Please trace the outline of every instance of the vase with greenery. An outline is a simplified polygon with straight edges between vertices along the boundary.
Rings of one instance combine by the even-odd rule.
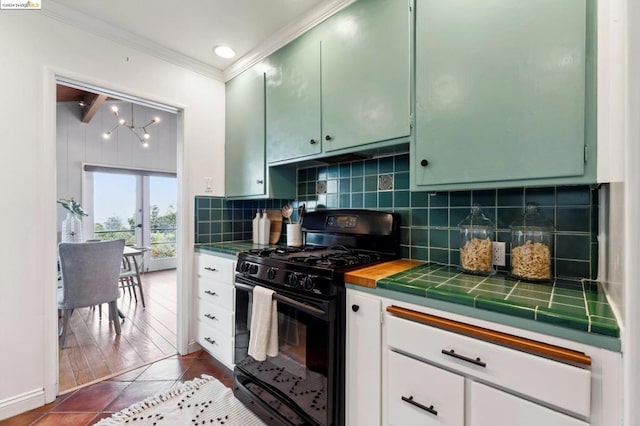
[[[60,199],[56,202],[61,205],[67,212],[67,217],[62,221],[61,238],[62,242],[84,242],[81,217],[88,215],[84,209],[72,197],[69,199]]]

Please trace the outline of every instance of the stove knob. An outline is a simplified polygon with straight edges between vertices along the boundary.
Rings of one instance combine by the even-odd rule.
[[[258,270],[258,265],[256,264],[251,264],[249,269],[249,273],[254,275],[257,274]]]
[[[303,287],[306,291],[310,291],[314,288],[315,284],[311,276],[306,276],[302,278],[301,283]]]
[[[293,287],[297,287],[299,284],[299,278],[297,273],[290,273],[288,281],[290,286]]]
[[[241,266],[242,273],[243,272],[249,272],[250,264],[249,262],[244,262]]]
[[[277,269],[275,268],[270,268],[267,273],[268,279],[271,280],[275,279],[277,271]]]

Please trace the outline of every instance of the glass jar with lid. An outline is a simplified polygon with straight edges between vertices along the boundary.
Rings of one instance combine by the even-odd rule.
[[[495,224],[483,214],[479,205],[474,204],[469,215],[457,225],[460,232],[460,269],[464,272],[485,275],[492,275],[496,272],[493,266],[493,238],[495,231]]]
[[[529,203],[526,207],[523,215],[511,224],[511,275],[517,278],[532,281],[550,281],[552,277],[552,255],[554,227],[552,221],[540,214],[535,204]]]

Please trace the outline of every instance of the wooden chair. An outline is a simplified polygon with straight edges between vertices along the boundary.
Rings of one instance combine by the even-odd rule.
[[[62,281],[62,285],[58,290],[58,309],[62,311],[62,323],[59,332],[60,339],[59,344],[64,349],[69,321],[75,308],[88,307],[109,303],[109,320],[112,321],[117,335],[121,333],[118,315],[117,301],[120,292],[118,286],[120,271],[120,264],[122,260],[125,240],[121,239],[108,241],[80,243],[60,243],[58,249]]]
[[[140,294],[140,298],[143,308],[146,307],[140,273],[143,266],[145,252],[149,250],[147,247],[134,248],[138,253],[129,255],[125,249],[125,254],[122,259],[122,265],[120,275],[120,286],[123,291],[128,290],[130,298],[132,295],[136,302],[138,301],[137,292]],[[142,257],[139,263],[137,257],[137,256]]]

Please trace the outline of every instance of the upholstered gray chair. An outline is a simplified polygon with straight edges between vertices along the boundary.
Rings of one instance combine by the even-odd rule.
[[[64,348],[69,320],[75,308],[87,307],[109,303],[109,320],[113,321],[115,332],[119,335],[121,331],[117,311],[117,300],[119,296],[119,279],[125,239],[107,241],[79,243],[59,243],[58,250],[62,281],[62,285],[58,290],[58,309],[62,310],[62,327],[60,331],[60,348]]]

